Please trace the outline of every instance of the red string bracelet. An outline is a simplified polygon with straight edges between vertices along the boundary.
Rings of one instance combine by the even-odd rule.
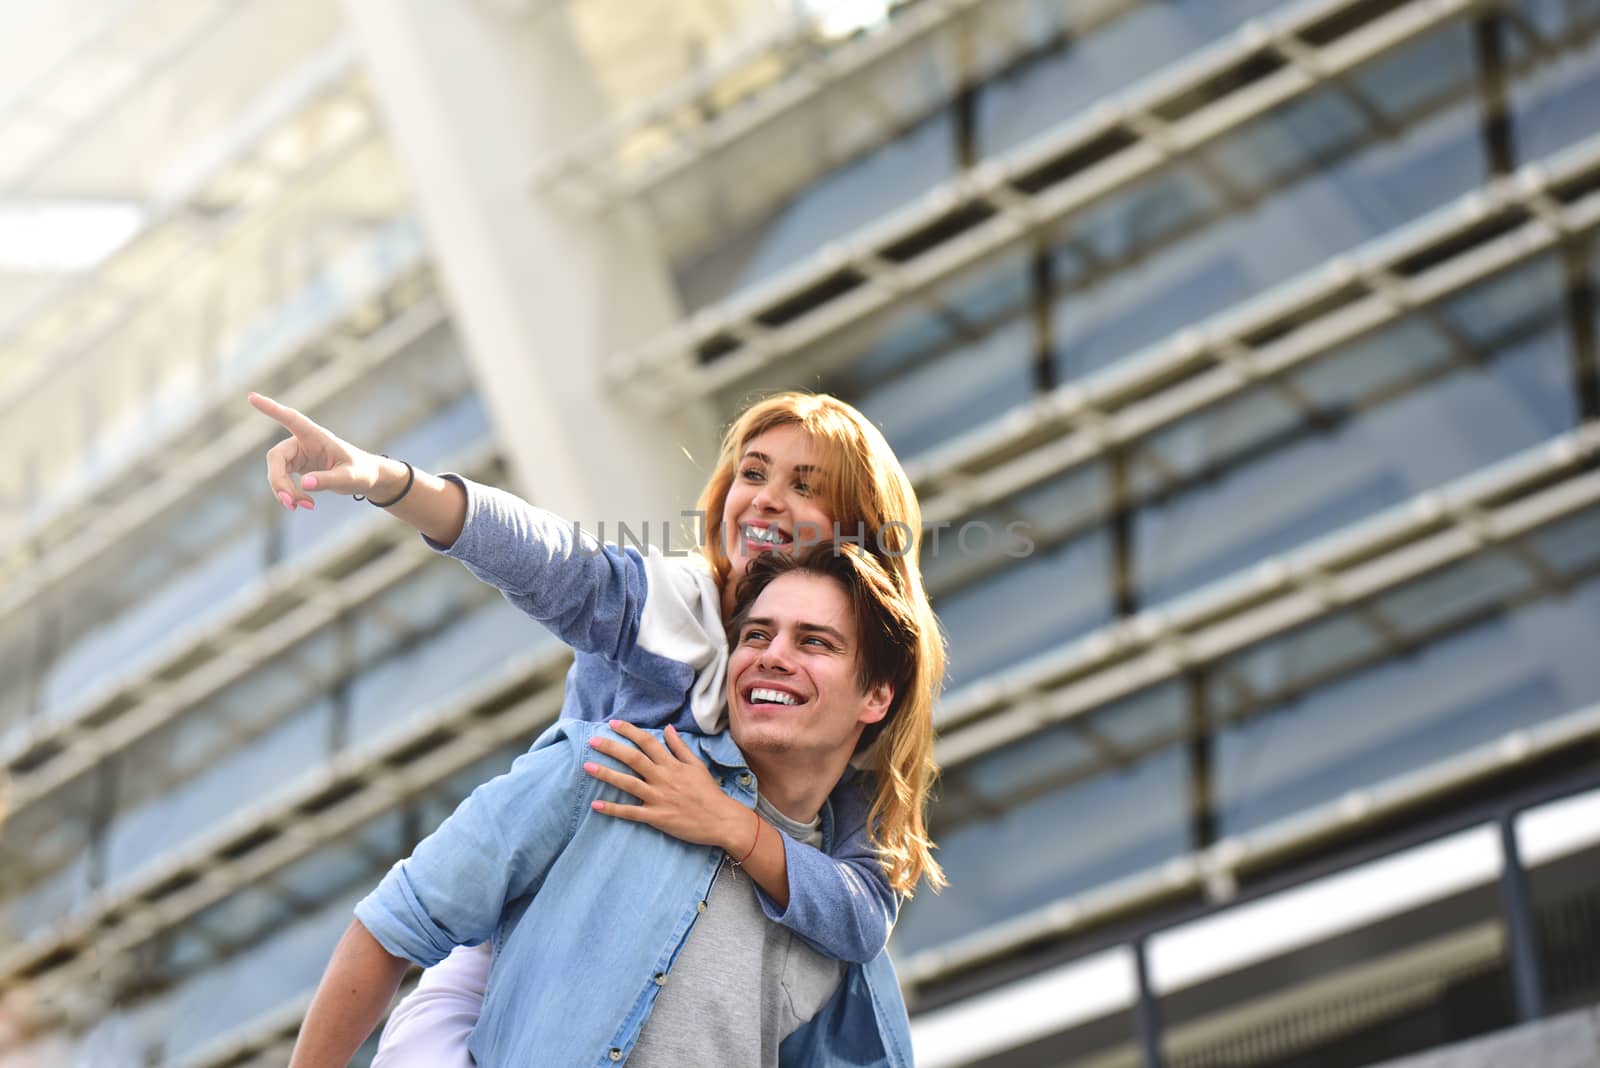
[[[743,858],[737,859],[731,862],[736,866],[741,866],[752,856],[759,841],[762,825],[762,821],[758,813],[752,812],[756,819],[756,833],[751,846]]]

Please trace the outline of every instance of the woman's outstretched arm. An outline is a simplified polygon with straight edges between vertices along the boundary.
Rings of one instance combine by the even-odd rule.
[[[293,408],[256,393],[249,394],[250,404],[288,430],[291,437],[273,446],[267,453],[268,482],[286,509],[315,508],[311,492],[330,492],[349,496],[358,494],[378,503],[401,498],[385,510],[446,548],[460,536],[467,513],[466,495],[459,483],[419,470],[409,471],[405,463],[365,451],[347,442]]]

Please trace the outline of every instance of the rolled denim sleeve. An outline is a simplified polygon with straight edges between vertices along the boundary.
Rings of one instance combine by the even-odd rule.
[[[545,626],[574,649],[615,659],[624,658],[636,640],[647,591],[644,561],[637,551],[606,545],[571,522],[503,490],[485,486],[453,474],[444,474],[467,492],[467,510],[464,527],[454,543],[447,547],[423,536],[430,548],[464,564],[474,576],[500,590],[510,603]]]
[[[860,779],[841,784],[830,799],[834,816],[835,836],[829,854],[794,840],[780,831],[788,870],[789,900],[787,909],[781,909],[757,887],[758,899],[767,918],[788,928],[819,953],[836,960],[863,964],[876,958],[884,949],[898,912],[901,897],[892,890],[866,828],[871,800]]]
[[[427,967],[439,962],[457,945],[476,945],[492,937],[509,902],[536,891],[577,826],[584,782],[580,761],[591,725],[560,721],[545,732],[508,772],[478,787],[409,857],[397,863],[370,894],[355,906],[356,917],[387,951]]]

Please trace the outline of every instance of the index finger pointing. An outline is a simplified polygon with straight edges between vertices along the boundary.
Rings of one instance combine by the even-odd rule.
[[[317,424],[297,410],[279,403],[264,395],[253,392],[248,395],[248,402],[263,414],[273,419],[296,436],[309,435],[318,429]]]

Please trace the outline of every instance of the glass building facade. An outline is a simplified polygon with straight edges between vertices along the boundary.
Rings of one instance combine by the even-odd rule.
[[[784,49],[785,75],[703,85],[679,158],[639,131],[585,152],[629,150],[605,194],[641,212],[662,237],[684,319],[633,351],[585,354],[628,405],[708,404],[723,419],[771,388],[821,388],[853,402],[877,422],[914,476],[928,523],[924,567],[951,648],[933,829],[951,886],[907,903],[891,940],[925,1065],[1034,1065],[1210,1065],[1364,1065],[1513,1023],[1527,1012],[1517,954],[1529,946],[1541,1013],[1600,1001],[1600,852],[1600,658],[1600,4],[1589,0],[910,1],[866,33]],[[261,488],[260,457],[275,433],[235,410],[243,388],[279,393],[351,439],[426,467],[504,480],[506,463],[361,77],[330,23],[261,80],[259,95],[300,93],[226,145],[179,201],[71,293],[23,323],[39,346],[77,353],[66,373],[22,379],[6,402],[65,414],[0,434],[19,464],[0,562],[0,722],[9,790],[0,846],[1,1061],[226,1068],[279,1062],[353,902],[476,784],[503,769],[559,707],[566,652],[539,628],[382,516],[354,507],[285,514]],[[197,319],[193,360],[153,355],[138,365],[85,315],[114,295],[117,268],[166,255],[178,217],[220,218],[177,282],[141,294],[129,330],[156,338]],[[273,143],[302,146],[273,187],[241,194]],[[289,233],[264,278],[240,283],[232,260]],[[823,86],[819,98],[774,104],[799,78]],[[762,168],[763,138],[803,143]]]

